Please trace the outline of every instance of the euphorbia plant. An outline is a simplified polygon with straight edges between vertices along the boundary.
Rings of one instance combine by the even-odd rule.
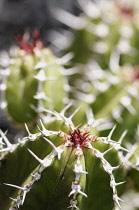
[[[38,116],[37,112],[41,114],[43,108],[48,108],[52,107],[58,111],[63,107],[63,98],[65,97],[64,84],[64,77],[62,73],[62,67],[58,59],[52,54],[51,50],[45,47],[43,43],[39,38],[39,32],[34,30],[33,37],[33,42],[31,45],[29,42],[29,34],[27,33],[21,38],[18,34],[16,37],[19,43],[20,48],[16,47],[15,51],[12,54],[10,58],[10,65],[8,66],[9,74],[7,78],[6,85],[5,98],[7,105],[6,111],[13,121],[17,122],[21,125],[26,122],[34,122]],[[58,97],[55,97],[54,90],[56,87]]]
[[[104,120],[101,120],[88,119],[88,123],[85,125],[79,125],[75,126],[72,119],[77,111],[67,118],[65,112],[67,107],[60,113],[53,111],[46,110],[55,116],[53,120],[46,124],[41,121],[38,127],[38,132],[31,134],[26,124],[28,136],[19,141],[19,143],[12,145],[9,144],[5,134],[1,132],[1,143],[6,145],[7,147],[2,149],[0,179],[2,184],[1,191],[2,208],[6,210],[7,209],[57,209],[63,210],[68,207],[70,209],[92,209],[96,210],[101,209],[108,210],[121,208],[119,194],[123,191],[123,187],[120,187],[117,193],[117,186],[123,184],[126,178],[126,170],[125,165],[130,163],[127,157],[126,161],[122,162],[125,156],[125,153],[133,155],[132,150],[130,151],[120,145],[127,132],[123,133],[119,141],[112,140],[112,134],[115,128],[115,125],[107,137],[98,137],[98,133],[95,127]],[[9,197],[14,201],[9,202]]]
[[[102,55],[101,53],[88,51],[88,32],[92,44],[102,38],[97,33],[93,35],[88,31],[92,25],[90,15],[86,22],[91,24],[85,27],[79,24],[79,34],[83,32],[86,42],[80,42],[81,44],[85,43],[85,48],[89,54],[82,49],[83,57],[78,54],[79,60],[76,60],[76,53],[72,47],[74,54],[75,68],[65,69],[61,66],[62,60],[55,57],[49,49],[45,48],[43,44],[38,37],[38,32],[33,33],[34,41],[31,45],[25,35],[24,37],[17,36],[20,46],[10,60],[9,71],[5,70],[5,74],[10,72],[5,83],[7,87],[5,94],[5,100],[7,104],[6,112],[11,119],[19,125],[23,127],[23,123],[27,123],[25,125],[28,135],[22,139],[18,139],[17,143],[11,144],[6,137],[6,133],[0,132],[1,161],[0,172],[0,197],[2,210],[13,209],[39,209],[64,210],[68,207],[69,209],[94,210],[109,210],[121,208],[120,200],[120,196],[124,191],[124,183],[127,179],[127,173],[132,172],[132,176],[137,184],[138,176],[138,144],[128,146],[129,142],[135,142],[135,132],[138,122],[138,74],[137,67],[121,66],[127,58],[118,51],[111,48],[111,38],[107,40],[110,47],[107,53]],[[108,126],[105,123],[103,127],[104,133],[100,132],[95,128],[105,120],[94,120],[92,110],[96,119],[103,117],[107,118]],[[106,21],[100,16],[93,19],[97,31],[106,27],[98,21]],[[130,15],[130,10],[123,10],[124,15]],[[112,129],[108,136],[103,134],[108,132],[107,128]],[[69,101],[73,101],[73,106],[70,107]],[[64,103],[68,105],[61,111]],[[109,68],[109,70],[100,68],[104,66]],[[134,168],[134,172],[130,171],[130,167]],[[122,27],[119,22],[117,28]],[[104,35],[111,36],[110,32]],[[117,32],[114,37],[117,41]],[[73,109],[77,110],[71,115]],[[113,124],[118,124],[117,129]],[[87,114],[87,125],[86,122],[86,112]],[[115,140],[112,140],[112,133]],[[124,147],[127,143],[128,148]],[[92,60],[88,61],[94,55]],[[78,72],[77,75],[71,75]]]

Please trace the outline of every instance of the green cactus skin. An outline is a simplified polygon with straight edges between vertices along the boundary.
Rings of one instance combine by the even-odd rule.
[[[126,140],[123,141],[123,145],[129,142],[133,144],[136,140],[135,139],[136,130],[139,123],[138,112],[139,114],[139,108],[138,104],[139,98],[138,72],[138,70],[133,67],[129,67],[125,66],[121,67],[119,66],[119,62],[115,57],[111,57],[111,61],[116,68],[109,69],[104,71],[99,65],[99,64],[94,61],[87,65],[84,74],[82,71],[82,79],[77,77],[72,85],[75,89],[69,94],[74,100],[74,106],[80,106],[80,110],[74,118],[74,121],[76,125],[80,124],[80,118],[84,124],[86,121],[86,113],[91,109],[93,113],[95,119],[104,118],[108,118],[108,123],[111,122],[109,125],[112,123],[117,125],[117,132],[113,133],[114,138],[120,138],[121,134],[126,130],[128,131],[126,136]],[[103,132],[100,133],[100,135],[108,135],[108,130],[112,127],[105,127]],[[72,81],[72,76],[68,79]]]
[[[31,49],[31,53],[27,53],[20,49],[14,58],[10,68],[11,72],[7,81],[6,99],[8,103],[8,111],[11,117],[16,121],[20,123],[27,122],[28,126],[32,123],[34,124],[38,117],[43,118],[38,125],[39,131],[35,127],[33,135],[25,125],[28,135],[16,144],[11,144],[6,137],[6,135],[0,131],[0,153],[1,157],[0,182],[0,209],[5,210],[21,209],[25,210],[36,209],[58,209],[63,210],[69,207],[69,209],[91,210],[116,210],[121,208],[119,195],[124,191],[123,185],[116,186],[123,183],[128,171],[128,177],[132,178],[136,188],[138,191],[138,144],[125,148],[126,142],[135,143],[135,132],[136,128],[139,123],[138,114],[139,110],[138,103],[138,71],[133,67],[128,69],[125,65],[131,64],[138,67],[138,54],[136,50],[138,46],[138,32],[136,23],[134,17],[126,22],[124,17],[121,22],[119,17],[113,22],[108,23],[104,17],[106,15],[106,11],[98,11],[102,14],[93,19],[87,14],[83,14],[79,19],[82,23],[76,32],[74,44],[66,51],[73,50],[75,56],[72,61],[77,64],[80,70],[76,77],[71,74],[68,82],[66,86],[71,92],[66,100],[74,99],[75,106],[81,106],[80,110],[77,109],[69,118],[65,117],[65,109],[60,113],[58,113],[63,105],[63,100],[65,96],[65,92],[63,76],[60,71],[61,67],[56,59],[48,49]],[[99,120],[94,121],[94,116],[96,120],[102,117],[110,118],[114,124],[118,124],[115,132],[115,126],[107,137],[108,130],[106,129],[102,132],[98,132],[95,126],[99,124]],[[93,27],[97,30],[102,27],[111,31],[105,36],[100,36],[90,28]],[[126,52],[121,51],[120,44],[124,37],[126,42],[131,50],[131,54]],[[105,44],[107,50],[101,52],[96,50],[96,44]],[[121,32],[123,28],[134,32],[131,36],[125,37],[126,35]],[[89,109],[88,123],[85,127],[86,118],[86,113]],[[44,116],[44,111],[48,112],[48,118]],[[110,140],[113,132],[113,137],[116,141]],[[49,111],[50,107],[57,111]],[[97,69],[97,75],[92,71]],[[51,114],[57,118],[50,117]],[[72,121],[73,116],[75,127]],[[111,71],[106,71],[108,67]],[[79,64],[88,64],[85,66]],[[94,59],[89,62],[90,58]],[[125,141],[123,139],[126,134]]]
[[[65,96],[63,76],[61,73],[62,66],[58,63],[58,59],[52,54],[51,50],[44,48],[39,49],[38,47],[34,47],[31,53],[27,51],[25,47],[22,49],[17,49],[17,51],[11,59],[11,65],[9,66],[10,74],[7,79],[6,97],[5,97],[7,104],[7,109],[8,113],[13,120],[20,123],[30,122],[34,120],[37,116],[37,112],[42,112],[42,109],[45,108],[47,109],[51,107],[58,111],[60,111],[63,106],[63,99]],[[54,97],[56,92],[58,97]]]
[[[125,168],[124,164],[128,164],[128,160],[121,163],[121,159],[123,152],[130,155],[130,151],[120,145],[125,134],[122,135],[118,142],[112,140],[111,137],[115,127],[111,131],[107,137],[97,137],[94,127],[100,122],[90,119],[86,125],[79,128],[79,126],[74,126],[72,119],[77,110],[68,119],[65,115],[65,109],[61,113],[49,111],[56,117],[54,121],[45,125],[42,123],[38,126],[39,132],[32,134],[29,131],[27,125],[28,136],[24,138],[17,144],[11,146],[9,145],[1,150],[2,154],[1,159],[0,181],[5,184],[0,188],[1,199],[8,202],[2,202],[2,209],[37,209],[56,209],[56,207],[63,210],[69,207],[69,209],[91,209],[96,210],[101,209],[108,210],[119,208],[120,210],[120,199],[118,196],[123,190],[123,181],[126,177]],[[8,141],[5,135],[1,131],[1,138],[6,145]],[[121,185],[117,193],[117,185]],[[9,197],[14,201],[9,202]]]
[[[90,90],[85,92],[85,89],[82,89],[77,86],[76,96],[78,100],[82,100],[82,113],[85,113],[85,110],[90,107],[93,111],[95,119],[99,119],[100,117],[104,118],[110,118],[112,122],[117,124],[117,128],[118,132],[115,133],[114,136],[119,138],[122,133],[127,129],[128,131],[126,141],[134,143],[135,139],[135,135],[137,126],[139,124],[139,120],[138,116],[139,108],[138,104],[139,96],[138,98],[139,92],[138,80],[136,77],[135,79],[136,71],[134,68],[130,68],[125,67],[121,68],[115,73],[112,71],[104,71],[101,69],[94,68],[92,63],[92,70],[91,67],[87,73],[86,71],[86,76],[83,83],[88,83],[90,86]],[[97,70],[98,74],[95,74]],[[76,119],[78,120],[79,115]],[[98,79],[98,75],[100,75]]]
[[[65,49],[66,52],[72,51],[74,53],[74,57],[72,60],[75,66],[76,63],[87,64],[90,59],[95,59],[103,69],[107,69],[109,64],[109,60],[112,52],[117,51],[120,56],[120,65],[129,64],[134,66],[138,65],[138,33],[138,23],[139,5],[137,1],[122,1],[122,2],[118,0],[114,1],[105,1],[105,7],[102,6],[100,2],[93,2],[89,1],[86,3],[81,0],[78,0],[80,6],[83,11],[81,15],[77,17],[59,9],[56,10],[54,16],[61,22],[67,25],[72,28],[73,32],[73,38],[72,38],[68,48]],[[67,19],[63,18],[67,15]]]
[[[90,106],[94,113],[95,119],[102,117],[109,117],[114,124],[116,123],[118,132],[114,133],[114,138],[118,137],[126,130],[128,130],[126,141],[133,142],[135,141],[135,131],[139,122],[138,114],[139,110],[138,101],[139,90],[138,81],[139,76],[138,71],[138,24],[137,19],[139,12],[138,1],[105,1],[105,8],[97,2],[95,3],[89,1],[85,4],[83,1],[79,0],[79,4],[81,7],[83,12],[78,18],[62,10],[56,10],[55,17],[60,21],[72,28],[74,37],[73,42],[67,51],[70,50],[74,53],[73,61],[73,65],[77,67],[78,71],[76,75],[69,77],[69,83],[71,90],[69,97],[75,100],[77,106],[81,106],[82,110],[79,115],[75,117],[75,122],[79,123],[80,115],[82,115],[83,122],[85,122],[85,112]],[[99,50],[101,51],[102,45],[107,45],[106,50],[100,52],[95,51],[97,44],[101,44]],[[62,15],[67,15],[68,18],[62,18]],[[123,51],[128,48],[128,53]],[[69,21],[70,18],[76,21]]]

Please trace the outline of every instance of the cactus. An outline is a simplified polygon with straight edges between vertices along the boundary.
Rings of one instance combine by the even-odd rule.
[[[128,131],[126,142],[128,141],[134,143],[135,141],[135,135],[137,127],[139,123],[138,112],[139,114],[139,108],[138,104],[139,98],[139,93],[138,80],[136,77],[137,71],[133,68],[124,67],[122,68],[118,67],[117,72],[109,71],[104,71],[100,68],[92,64],[86,72],[85,76],[80,81],[78,85],[76,82],[76,89],[74,95],[74,97],[78,99],[77,104],[79,100],[82,107],[82,110],[75,120],[79,123],[78,119],[79,119],[80,114],[84,115],[82,118],[85,122],[85,113],[88,106],[93,112],[95,119],[101,118],[109,118],[111,122],[116,123],[117,125],[118,132],[114,133],[114,138],[119,138],[122,133],[127,129]],[[89,87],[89,89],[85,89],[84,86]],[[84,87],[80,85],[83,83]]]
[[[12,144],[8,139],[5,133],[0,130],[0,209],[4,210],[21,209],[58,209],[63,210],[67,208],[72,209],[91,210],[116,210],[121,209],[121,195],[128,189],[128,184],[125,186],[124,182],[130,179],[138,191],[139,157],[138,153],[139,149],[138,142],[139,130],[136,132],[139,122],[138,115],[139,111],[138,100],[139,87],[138,84],[138,66],[137,39],[138,35],[137,24],[135,16],[135,10],[120,3],[115,7],[103,9],[99,4],[95,4],[89,1],[87,5],[83,6],[83,1],[79,0],[80,5],[85,12],[79,17],[75,17],[65,11],[60,13],[57,10],[54,15],[60,20],[76,29],[74,44],[64,51],[71,53],[65,55],[62,59],[56,58],[52,53],[50,49],[44,47],[43,43],[39,39],[39,34],[35,31],[33,35],[34,40],[33,44],[29,44],[27,32],[24,37],[16,36],[21,48],[11,55],[1,75],[3,79],[3,86],[0,87],[2,91],[2,106],[5,107],[7,102],[6,112],[11,119],[23,128],[23,122],[25,125],[27,135],[16,142]],[[126,41],[130,49],[131,54],[122,51],[121,45],[122,41]],[[102,45],[98,51],[97,44],[103,44],[107,47],[102,53]],[[125,34],[125,29],[129,32],[135,32],[133,33]],[[68,18],[62,19],[64,13]],[[117,11],[120,12],[121,16],[117,16]],[[111,2],[112,7],[116,2]],[[108,16],[112,18],[108,22]],[[74,53],[73,59],[71,51]],[[66,63],[69,59],[71,63]],[[114,11],[111,15],[110,11]],[[93,46],[93,50],[89,47]]]
[[[37,113],[41,113],[44,108],[53,108],[59,111],[63,106],[63,100],[65,92],[63,87],[64,85],[64,80],[63,76],[61,72],[62,67],[59,63],[58,59],[53,55],[50,49],[44,47],[42,42],[39,39],[39,32],[34,30],[33,36],[34,40],[33,44],[28,43],[27,36],[28,34],[26,33],[23,38],[17,35],[17,39],[20,45],[20,49],[16,48],[16,52],[12,53],[12,54],[8,68],[10,72],[7,78],[5,95],[5,99],[7,104],[7,111],[9,115],[13,120],[21,125],[26,122],[34,122],[37,117]],[[54,89],[56,89],[58,97],[55,97]]]
[[[70,41],[63,47],[66,52],[71,51],[75,54],[72,60],[74,64],[76,63],[87,64],[90,59],[95,59],[103,69],[107,69],[109,65],[109,60],[112,52],[116,51],[120,57],[120,65],[128,64],[134,66],[138,65],[138,23],[139,5],[137,1],[128,1],[124,0],[122,1],[118,0],[112,1],[101,1],[95,2],[89,1],[85,2],[81,0],[78,0],[79,5],[81,10],[83,11],[79,16],[75,16],[67,12],[60,9],[56,9],[53,13],[54,17],[72,29],[72,36],[69,36]]]
[[[139,92],[138,85],[138,28],[137,17],[139,13],[137,1],[105,1],[105,7],[103,7],[103,1],[99,1],[94,3],[90,1],[86,2],[79,0],[79,4],[83,12],[78,17],[60,9],[55,10],[54,16],[60,21],[73,29],[73,36],[71,42],[64,52],[72,51],[74,54],[71,65],[75,66],[78,71],[74,76],[69,77],[69,82],[71,89],[70,97],[77,101],[77,103],[81,100],[78,105],[83,107],[84,111],[81,111],[79,115],[84,113],[82,118],[85,122],[85,111],[89,105],[93,111],[96,119],[102,117],[110,117],[113,122],[117,124],[118,128],[118,132],[115,137],[120,137],[124,130],[128,129],[127,139],[134,142],[135,131],[139,122],[138,115],[139,108],[138,107],[138,96]],[[67,18],[63,18],[63,16],[67,16]],[[79,118],[77,115],[77,122]]]
[[[111,139],[115,126],[107,137],[98,137],[97,132],[94,128],[102,121],[100,120],[89,119],[87,125],[83,125],[75,126],[72,119],[77,111],[67,118],[65,112],[69,105],[62,112],[50,111],[55,117],[53,122],[45,124],[41,121],[37,133],[31,134],[26,124],[26,127],[29,135],[13,145],[9,144],[5,134],[1,132],[2,144],[6,144],[7,147],[1,149],[2,157],[0,176],[1,182],[5,184],[1,189],[1,200],[6,200],[6,202],[2,202],[2,209],[53,209],[58,208],[62,210],[68,207],[70,209],[117,209],[121,209],[119,194],[124,191],[123,187],[117,188],[117,186],[123,184],[126,177],[126,171],[125,164],[129,165],[129,160],[121,162],[123,153],[129,154],[133,153],[120,145],[125,135],[125,131],[118,142]],[[5,171],[7,172],[8,176],[5,176]],[[8,201],[9,197],[10,197],[12,201]]]

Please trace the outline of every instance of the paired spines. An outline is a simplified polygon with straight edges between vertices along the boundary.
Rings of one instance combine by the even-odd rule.
[[[45,47],[38,37],[36,41],[34,40],[33,45],[28,42],[29,34],[26,33],[23,37],[18,36],[18,41],[20,45],[21,49],[20,50],[17,46],[14,53],[9,53],[8,60],[10,61],[5,68],[5,66],[1,60],[2,69],[0,73],[1,77],[1,81],[2,85],[0,86],[1,92],[1,102],[1,108],[5,109],[6,112],[11,120],[21,126],[25,123],[32,123],[32,121],[37,121],[40,116],[42,118],[44,109],[55,109],[56,111],[60,111],[68,99],[68,91],[66,88],[67,85],[65,77],[67,77],[63,74],[67,73],[64,69],[63,65],[68,64],[68,63],[72,57],[72,53],[69,53],[62,57],[58,58],[53,54],[51,50]],[[41,46],[36,43],[42,43]],[[37,35],[39,37],[39,31]],[[33,34],[33,39],[34,35],[35,31]],[[69,73],[73,70],[71,69]],[[58,97],[54,96],[58,95]]]
[[[74,164],[72,159],[70,162],[72,163],[72,167],[69,167],[67,163],[65,166],[68,174],[74,172],[73,179],[71,183],[67,183],[69,187],[69,192],[67,196],[71,197],[70,204],[69,208],[73,209],[82,206],[82,198],[78,199],[79,195],[87,198],[87,196],[92,196],[85,191],[91,187],[88,183],[88,178],[93,162],[90,162],[89,170],[85,169],[86,161],[91,158],[94,162],[93,154],[97,159],[99,159],[103,167],[103,170],[110,176],[109,185],[112,189],[112,194],[113,200],[115,204],[115,208],[121,208],[119,201],[121,201],[118,195],[116,187],[125,182],[121,181],[117,183],[114,176],[113,171],[117,170],[122,165],[127,164],[127,161],[120,162],[118,159],[119,165],[113,167],[109,162],[104,156],[109,156],[109,154],[113,155],[117,158],[119,152],[123,151],[130,155],[129,160],[132,155],[134,155],[134,151],[129,151],[125,148],[121,146],[122,139],[123,139],[126,133],[125,131],[117,142],[111,139],[115,126],[113,128],[108,136],[109,137],[99,137],[95,136],[84,135],[84,133],[88,132],[91,128],[92,124],[85,126],[80,132],[78,127],[74,127],[73,120],[71,128],[71,122],[67,125],[67,118],[64,113],[67,108],[65,108],[60,114],[56,112],[51,112],[60,120],[62,112],[62,118],[65,125],[65,122],[67,127],[69,130],[68,134],[61,131],[49,131],[41,121],[41,129],[39,126],[39,132],[35,134],[31,134],[26,124],[26,128],[28,132],[28,136],[23,139],[26,145],[28,141],[32,142],[32,146],[35,142],[40,136],[49,144],[53,151],[43,158],[41,158],[34,153],[32,149],[28,149],[28,151],[38,163],[38,167],[31,174],[31,181],[27,182],[21,187],[12,183],[6,183],[6,185],[16,188],[21,191],[21,194],[16,197],[18,198],[13,198],[13,201],[15,201],[14,208],[19,209],[20,205],[24,210],[24,203],[34,190],[32,191],[34,185],[36,185],[36,181],[38,186],[40,181],[45,170],[47,172],[47,167],[53,167],[53,162],[56,161],[57,162],[56,167],[61,167],[60,165],[58,166],[58,162],[64,161],[65,155],[63,156],[68,150],[72,151],[72,156],[75,156]],[[96,149],[93,143],[98,142],[101,144],[109,145],[111,146],[103,151],[104,152],[99,151],[99,145]],[[55,146],[56,139],[60,137],[63,142],[60,146]],[[95,173],[101,169],[97,167],[93,169],[92,173],[96,174]],[[4,143],[5,136],[6,135],[2,134],[2,142]],[[70,155],[65,158],[73,159]],[[17,152],[19,146],[13,151]],[[43,190],[44,186],[40,184],[42,189]],[[73,114],[68,118],[72,118]],[[55,141],[51,141],[54,137]],[[123,157],[127,157],[123,153]],[[76,135],[72,135],[73,132]],[[70,189],[70,184],[71,186],[71,192]],[[85,154],[83,153],[85,149]],[[57,169],[55,167],[54,171]],[[50,186],[45,186],[48,188]],[[100,185],[96,187],[101,187]],[[93,190],[95,191],[95,187]]]
[[[13,118],[18,121],[24,116],[21,123],[26,122],[27,137],[15,144],[9,143],[5,134],[1,132],[0,143],[2,149],[0,150],[4,155],[0,156],[2,161],[9,155],[13,156],[20,150],[26,149],[29,154],[25,153],[27,158],[31,157],[38,163],[34,164],[37,168],[32,167],[31,181],[24,183],[24,181],[28,181],[27,175],[19,184],[15,185],[11,182],[8,186],[15,187],[22,191],[20,195],[13,199],[15,202],[13,208],[26,208],[26,198],[29,205],[29,198],[36,193],[39,197],[37,190],[33,195],[33,191],[37,184],[40,191],[44,193],[43,189],[48,187],[48,191],[53,194],[57,193],[57,188],[52,189],[48,186],[41,183],[43,176],[50,167],[49,176],[45,177],[48,182],[53,174],[58,170],[60,175],[56,177],[57,181],[56,186],[61,186],[62,180],[66,185],[59,190],[61,196],[63,188],[68,187],[66,200],[64,208],[78,209],[78,206],[82,207],[85,203],[90,210],[94,204],[90,198],[91,194],[88,193],[93,185],[91,184],[99,179],[93,180],[93,177],[97,169],[107,180],[107,174],[109,181],[107,184],[109,199],[107,203],[109,209],[114,204],[114,209],[121,208],[120,202],[121,200],[117,191],[117,186],[124,183],[122,180],[117,182],[114,172],[127,165],[128,169],[132,167],[137,171],[139,168],[138,163],[137,144],[134,144],[130,151],[130,147],[125,148],[124,136],[130,136],[131,139],[130,131],[123,131],[129,127],[131,130],[138,121],[135,117],[138,112],[138,87],[135,81],[138,79],[138,72],[136,75],[133,68],[131,70],[131,78],[125,73],[126,67],[120,67],[123,63],[127,63],[127,51],[132,62],[136,64],[136,59],[132,61],[132,57],[134,50],[130,43],[133,33],[129,26],[118,26],[122,23],[113,24],[113,21],[109,23],[105,12],[101,6],[88,1],[87,7],[81,0],[79,0],[80,5],[83,9],[85,14],[81,17],[75,17],[65,12],[57,10],[55,14],[61,21],[63,13],[68,17],[68,24],[73,27],[76,32],[77,36],[75,40],[75,44],[85,44],[85,50],[79,50],[75,48],[75,56],[68,54],[60,59],[55,58],[49,50],[37,50],[35,41],[35,49],[28,45],[22,42],[22,48],[26,48],[27,51],[33,52],[33,54],[26,55],[22,52],[15,56],[10,64],[12,76],[13,68],[19,67],[18,72],[11,77],[16,79],[12,88],[13,81],[8,78],[6,96]],[[94,117],[92,112],[89,112],[87,126],[83,128],[85,135],[90,130],[96,134],[95,126],[103,124],[104,120],[96,120],[93,118],[107,117],[108,122],[108,126],[102,126],[104,131],[113,126],[117,120],[119,132],[114,132],[115,126],[111,130],[110,134],[106,137],[91,136],[89,140],[80,132],[80,128],[84,124],[85,114],[86,110],[94,110]],[[41,155],[41,150],[38,145],[38,151],[35,150],[35,144],[39,138],[49,145],[50,151],[44,151]],[[33,124],[37,122],[39,118],[42,118],[37,133],[33,133],[28,128],[31,114],[32,116]],[[24,113],[23,108],[26,110],[26,106],[18,94],[18,87],[25,91],[25,98],[31,97],[27,100],[28,114]],[[83,105],[67,117],[65,114],[68,108],[72,110],[70,101],[73,101],[74,106]],[[114,43],[109,43],[110,38],[104,43],[104,38],[111,37],[114,24],[116,31]],[[112,155],[118,161],[112,165],[106,158]],[[70,173],[70,170],[74,172],[71,179],[64,182],[65,177]],[[11,99],[15,97],[20,100],[16,110],[12,106],[17,102]],[[60,65],[65,65],[72,58],[72,63],[69,63],[70,69],[65,69]],[[33,70],[30,76],[31,80],[24,83],[24,79],[30,74],[30,69]],[[55,119],[60,122],[59,129],[55,131]],[[75,68],[70,68],[74,62],[79,62],[87,66],[77,64]],[[98,182],[93,192],[99,187],[103,194],[105,193]],[[92,62],[87,62],[91,55],[95,55]],[[73,196],[70,201],[70,207],[67,203],[68,196]],[[104,151],[101,151],[101,142],[106,146]],[[31,96],[27,94],[29,89],[34,91]],[[63,102],[68,105],[59,113],[63,105]],[[51,122],[52,129],[45,127]],[[25,88],[19,87],[16,82],[22,84]],[[101,167],[94,163],[98,159]],[[113,132],[115,137],[116,141],[111,139]],[[71,152],[74,157],[74,161],[71,160]],[[77,115],[81,109],[82,115]],[[95,149],[95,143],[100,145]],[[64,130],[60,131],[64,123]],[[84,137],[86,141],[79,141]],[[88,199],[90,201],[84,202],[84,199]],[[95,169],[90,167],[95,164]],[[91,8],[94,12],[91,16]],[[84,19],[85,15],[87,15],[88,19]],[[3,86],[3,94],[6,88]],[[66,154],[66,150],[72,150]],[[107,66],[111,71],[106,70]],[[135,132],[131,131],[134,137]],[[109,49],[114,45],[114,49]],[[73,23],[69,21],[74,19]],[[74,118],[76,122],[74,126]],[[84,160],[80,160],[82,156]],[[57,202],[59,202],[57,194]],[[94,59],[98,60],[95,63]],[[110,122],[110,117],[113,122]],[[82,125],[78,126],[79,122]],[[125,31],[128,32],[126,36]],[[61,205],[63,205],[61,198]],[[66,158],[67,162],[64,162]]]

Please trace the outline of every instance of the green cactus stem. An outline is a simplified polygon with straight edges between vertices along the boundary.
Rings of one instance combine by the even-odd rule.
[[[121,143],[126,133],[125,131],[118,142],[111,139],[115,126],[107,137],[98,137],[96,132],[94,134],[94,128],[99,122],[91,118],[85,126],[74,126],[72,119],[78,110],[78,109],[69,117],[65,117],[65,110],[70,107],[68,106],[60,113],[53,111],[48,111],[55,116],[55,120],[49,124],[45,125],[43,122],[38,126],[39,132],[32,134],[29,131],[26,124],[26,128],[28,131],[28,136],[26,137],[17,144],[13,145],[15,149],[10,149],[11,145],[8,145],[8,141],[5,134],[1,133],[2,142],[8,146],[2,150],[0,178],[2,183],[4,184],[1,190],[4,189],[8,192],[9,197],[13,200],[10,204],[7,202],[3,208],[4,209],[39,209],[55,209],[56,207],[62,210],[68,207],[70,209],[92,209],[96,210],[101,209],[107,210],[121,208],[120,202],[121,200],[118,195],[118,191],[121,193],[124,189],[120,187],[117,192],[117,186],[124,183],[123,179],[125,178],[125,164],[128,164],[128,158],[123,163],[124,153],[130,154],[129,150],[121,146]],[[11,170],[10,167],[14,167],[13,173],[6,176],[6,171]],[[1,194],[1,199],[6,196]],[[10,148],[8,154],[6,148]],[[52,129],[48,131],[47,127]],[[18,163],[17,167],[13,166]],[[55,123],[57,124],[57,128],[55,127]]]
[[[7,105],[7,111],[10,117],[16,122],[20,124],[33,121],[37,118],[38,114],[36,113],[41,113],[44,108],[53,108],[59,112],[63,106],[63,100],[65,96],[64,85],[64,77],[61,70],[63,68],[60,64],[60,59],[56,58],[52,53],[50,49],[44,48],[43,43],[37,38],[36,31],[33,35],[34,39],[34,44],[30,44],[24,37],[17,36],[21,49],[16,49],[16,52],[11,56],[10,63],[9,67],[10,73],[7,79],[6,85],[7,87],[5,93],[5,98]],[[58,97],[55,97],[55,93],[55,89]]]
[[[79,5],[82,11],[82,12],[79,16],[75,16],[71,14],[66,11],[60,9],[56,9],[53,14],[55,18],[72,29],[72,37],[71,41],[68,46],[66,46],[64,50],[67,52],[72,51],[74,54],[73,60],[74,65],[78,63],[84,64],[88,63],[90,59],[95,59],[103,69],[108,69],[109,59],[112,52],[116,50],[120,56],[120,65],[129,64],[138,65],[138,23],[139,5],[137,1],[118,1],[120,0],[112,1],[107,1],[107,0],[103,3],[99,1],[95,2],[90,1],[84,2],[82,0],[78,0]],[[105,3],[105,7],[103,6]]]

